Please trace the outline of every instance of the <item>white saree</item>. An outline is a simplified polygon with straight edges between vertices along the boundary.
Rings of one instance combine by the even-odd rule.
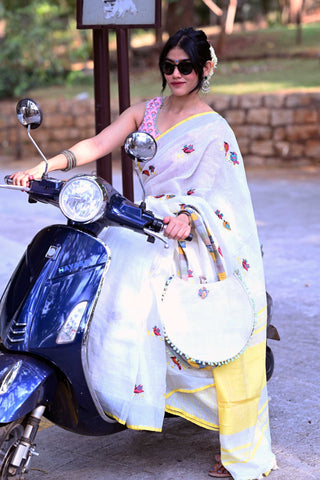
[[[241,156],[234,134],[224,119],[215,112],[208,112],[190,117],[156,138],[158,149],[155,158],[143,165],[142,175],[147,197],[147,206],[159,217],[175,214],[186,204],[196,207],[213,233],[223,257],[227,275],[239,268],[251,294],[255,308],[256,324],[254,334],[249,346],[237,361],[212,369],[195,369],[185,365],[167,351],[157,305],[168,277],[179,269],[176,241],[169,241],[170,248],[166,251],[158,240],[155,244],[147,243],[143,236],[124,229],[114,227],[107,229],[105,241],[111,252],[111,262],[91,324],[88,345],[89,376],[92,390],[96,394],[103,409],[107,414],[130,428],[161,431],[165,411],[179,415],[205,428],[219,431],[222,461],[235,480],[247,480],[260,478],[276,466],[270,444],[267,389],[265,374],[266,325],[266,296],[261,255],[254,216]],[[194,278],[205,275],[210,282],[215,276],[206,248],[194,231],[194,238],[187,248],[190,269]]]

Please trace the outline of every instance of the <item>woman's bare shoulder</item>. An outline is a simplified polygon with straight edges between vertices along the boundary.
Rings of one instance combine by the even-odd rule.
[[[133,117],[135,121],[137,127],[142,123],[144,116],[146,104],[146,101],[142,101],[131,106],[126,110],[126,113]]]

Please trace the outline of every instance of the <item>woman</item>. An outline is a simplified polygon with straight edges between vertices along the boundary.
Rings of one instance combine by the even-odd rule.
[[[171,92],[169,96],[156,98],[129,108],[112,124],[95,137],[83,141],[49,160],[49,170],[64,169],[76,162],[81,165],[103,156],[122,144],[129,133],[138,129],[151,133],[157,139],[157,155],[143,166],[142,173],[149,208],[164,219],[166,226],[165,234],[171,247],[165,251],[158,244],[150,245],[130,231],[108,228],[105,240],[118,263],[112,264],[90,328],[88,355],[91,387],[105,413],[131,428],[161,431],[165,411],[179,415],[205,428],[219,431],[221,450],[208,474],[213,477],[232,477],[236,480],[258,479],[277,466],[270,445],[267,392],[265,374],[266,311],[265,288],[259,243],[241,155],[234,134],[224,119],[211,109],[199,94],[201,89],[206,91],[217,60],[204,32],[188,28],[179,30],[164,46],[159,62],[163,89],[168,85]],[[250,345],[238,359],[216,368],[202,369],[190,368],[166,349],[157,302],[163,291],[163,285],[170,274],[178,272],[193,281],[204,275],[210,281],[216,278],[206,248],[193,227],[194,240],[187,246],[188,266],[179,263],[176,245],[190,234],[192,226],[189,207],[199,213],[214,236],[227,274],[241,269],[255,306],[256,326]],[[42,162],[35,167],[12,175],[15,184],[24,185],[43,174],[44,166]],[[130,253],[131,263],[121,253],[127,249]],[[126,280],[119,283],[119,270]]]

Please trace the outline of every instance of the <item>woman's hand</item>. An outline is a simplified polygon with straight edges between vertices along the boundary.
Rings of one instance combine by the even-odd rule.
[[[22,172],[16,172],[9,176],[12,180],[14,185],[22,186],[27,187],[29,186],[31,180],[36,179],[40,179],[42,176],[45,170],[45,164],[46,163],[42,162],[37,165],[37,166],[30,169],[28,169]]]
[[[163,223],[167,225],[164,232],[164,236],[170,239],[178,240],[179,241],[184,239],[189,236],[191,231],[191,227],[189,221],[189,216],[185,214],[181,214],[175,217],[168,216],[163,219]]]

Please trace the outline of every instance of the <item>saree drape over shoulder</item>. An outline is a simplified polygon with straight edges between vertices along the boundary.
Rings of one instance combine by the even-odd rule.
[[[256,479],[269,472],[276,464],[270,444],[267,389],[265,374],[266,330],[266,296],[261,254],[250,196],[248,189],[241,155],[234,134],[224,119],[215,112],[207,112],[190,117],[157,137],[157,155],[142,167],[141,172],[146,192],[147,207],[160,217],[176,214],[186,204],[196,207],[213,233],[223,259],[227,275],[239,268],[254,302],[256,324],[254,333],[249,346],[239,358],[228,364],[211,369],[195,369],[183,364],[166,349],[158,307],[165,283],[169,276],[179,271],[177,242],[169,241],[170,248],[165,250],[160,242],[149,244],[142,235],[124,229],[108,228],[105,240],[111,252],[111,262],[90,328],[88,346],[89,377],[92,390],[97,396],[104,412],[130,428],[161,431],[165,411],[179,415],[205,428],[219,431],[221,447],[222,462],[236,480]],[[187,247],[189,266],[193,279],[205,275],[208,280],[215,280],[215,273],[205,247],[194,230],[194,238]]]

